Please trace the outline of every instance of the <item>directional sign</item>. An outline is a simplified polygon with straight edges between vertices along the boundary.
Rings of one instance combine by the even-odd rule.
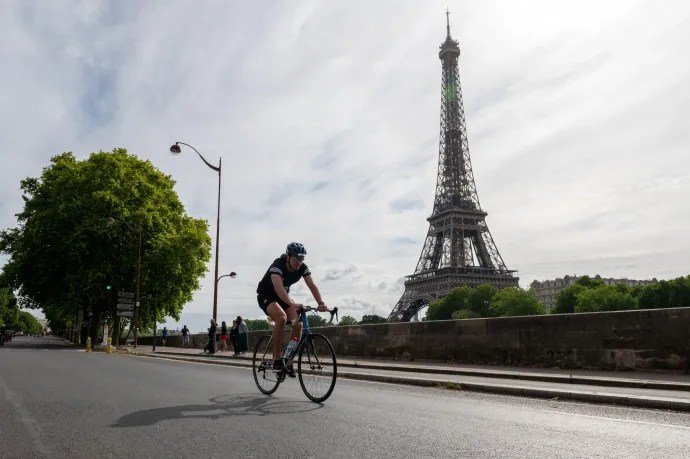
[[[134,315],[133,311],[118,311],[117,314],[117,316],[122,317],[130,317]]]
[[[134,304],[134,300],[129,298],[118,298],[118,304]]]
[[[119,291],[118,293],[118,297],[121,298],[134,298],[134,293],[130,292]]]
[[[134,305],[130,304],[122,304],[118,303],[117,305],[117,309],[122,310],[132,310],[134,309]]]

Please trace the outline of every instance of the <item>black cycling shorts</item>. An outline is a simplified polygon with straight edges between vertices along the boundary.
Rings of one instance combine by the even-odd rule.
[[[266,296],[260,294],[256,296],[259,306],[264,313],[268,316],[267,308],[270,304],[274,302],[278,303],[285,312],[290,306],[281,299],[279,298],[277,294]]]

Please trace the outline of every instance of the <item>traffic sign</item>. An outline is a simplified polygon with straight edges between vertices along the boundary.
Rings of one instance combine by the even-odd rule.
[[[133,311],[118,311],[117,314],[117,316],[122,317],[130,317],[134,315]]]
[[[134,308],[135,307],[131,304],[122,304],[118,303],[117,305],[117,309],[120,310],[133,310]]]
[[[134,300],[129,298],[118,298],[118,304],[134,304]]]
[[[134,298],[135,294],[131,292],[119,291],[118,294],[118,298]]]

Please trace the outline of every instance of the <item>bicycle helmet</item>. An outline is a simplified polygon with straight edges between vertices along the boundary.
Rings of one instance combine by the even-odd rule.
[[[295,242],[291,242],[291,243],[287,245],[286,252],[287,256],[303,257],[307,255],[307,252],[304,246],[300,243]]]

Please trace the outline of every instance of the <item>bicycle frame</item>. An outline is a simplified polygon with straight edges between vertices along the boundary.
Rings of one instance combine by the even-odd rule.
[[[318,309],[308,306],[303,306],[299,313],[298,320],[304,325],[296,347],[291,355],[285,357],[286,363],[294,360],[294,359],[299,353],[302,347],[306,343],[306,339],[311,333],[310,326],[308,320],[307,312],[313,311]],[[337,308],[332,308],[334,309],[326,311],[337,315]],[[270,348],[267,348],[262,358],[265,358],[266,353],[270,352]],[[269,346],[273,341],[272,336],[269,341]]]
[[[299,314],[299,320],[303,325],[303,329],[296,347],[292,355],[287,356],[286,360],[291,362],[294,358],[299,352],[302,346],[306,343],[306,339],[310,334],[310,328],[307,316],[307,311],[303,308]]]

